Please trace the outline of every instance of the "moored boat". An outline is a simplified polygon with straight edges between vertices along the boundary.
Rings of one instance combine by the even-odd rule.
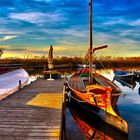
[[[90,0],[89,6],[90,8],[90,50],[89,48],[87,55],[86,53],[86,58],[88,58],[89,62],[89,69],[85,68],[82,69],[73,74],[70,78],[68,82],[68,87],[70,88],[71,92],[71,97],[81,104],[82,105],[87,107],[85,108],[91,108],[92,112],[93,112],[101,117],[100,118],[106,122],[113,127],[125,133],[128,133],[128,126],[125,120],[124,120],[116,114],[112,107],[112,105],[116,105],[117,100],[120,94],[119,95],[120,90],[115,84],[106,78],[99,74],[95,72],[93,72],[93,67],[92,54],[97,50],[107,48],[107,45],[102,46],[93,48],[92,39],[92,0]],[[114,95],[114,91],[117,91],[116,95],[115,93]]]
[[[119,69],[115,69],[114,71],[115,77],[123,80],[124,79],[125,80],[126,79],[130,79],[134,80],[136,78],[136,74],[132,71],[121,70]]]
[[[87,108],[90,108],[91,111],[98,115],[104,120],[104,119],[106,115],[106,119],[105,121],[112,126],[116,128],[125,133],[128,133],[128,127],[126,121],[125,121],[120,117],[118,116],[114,110],[113,110],[111,101],[114,100],[113,103],[115,102],[116,103],[119,96],[118,95],[113,97],[111,95],[112,90],[111,87],[107,87],[96,83],[90,84],[88,80],[89,76],[89,70],[86,68],[85,68],[73,74],[68,82],[68,87],[70,88],[71,92],[71,97],[81,104]],[[96,73],[93,74],[96,75]],[[94,82],[96,82],[95,80]]]
[[[20,89],[21,88],[22,88],[28,83],[29,77],[28,73],[23,69],[21,68],[22,69],[18,69],[4,74],[0,75],[0,100],[1,100],[14,93]]]

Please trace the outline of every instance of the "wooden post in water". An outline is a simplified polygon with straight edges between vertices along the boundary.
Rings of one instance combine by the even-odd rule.
[[[89,4],[90,14],[90,50],[89,55],[90,53],[89,58],[89,68],[90,72],[89,83],[92,84],[93,75],[92,66],[93,62],[92,61],[92,44],[93,46],[92,37],[92,0],[90,0]]]

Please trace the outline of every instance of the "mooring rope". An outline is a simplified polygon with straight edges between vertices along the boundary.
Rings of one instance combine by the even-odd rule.
[[[80,100],[71,95],[71,93],[68,95],[70,96],[75,100],[82,103],[88,102],[85,100],[86,101]]]

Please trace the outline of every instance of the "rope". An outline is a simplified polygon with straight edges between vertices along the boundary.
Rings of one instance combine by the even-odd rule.
[[[97,60],[101,65],[106,72],[109,73],[109,72],[105,67],[101,61],[97,59]],[[96,56],[96,55],[98,52],[93,55]],[[110,77],[111,79],[111,76]]]
[[[81,103],[84,103],[88,101],[86,101],[78,100],[78,99],[71,95],[71,93],[68,95],[70,96],[75,100]]]

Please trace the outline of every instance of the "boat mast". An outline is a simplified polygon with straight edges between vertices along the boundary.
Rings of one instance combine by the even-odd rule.
[[[89,59],[89,70],[90,72],[89,83],[92,84],[93,77],[92,64],[93,66],[92,57],[92,48],[93,50],[92,45],[93,45],[92,38],[92,0],[90,0],[89,4],[90,18],[90,46]]]

